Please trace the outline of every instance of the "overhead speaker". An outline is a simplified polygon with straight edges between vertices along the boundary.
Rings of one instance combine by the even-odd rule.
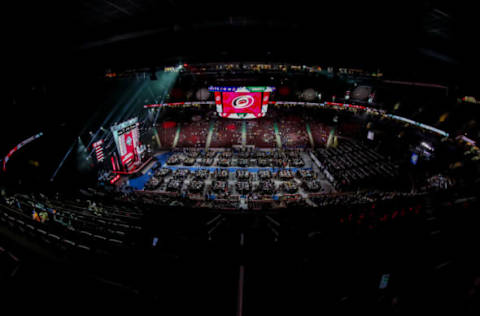
[[[316,91],[312,88],[307,88],[309,89],[304,90],[302,94],[302,98],[307,101],[313,101],[317,96],[317,95]]]
[[[198,90],[197,90],[195,95],[197,99],[198,100],[205,101],[206,99],[207,101],[210,96],[210,92],[206,88],[202,88]]]
[[[368,86],[358,86],[358,87],[354,89],[351,95],[351,98],[355,100],[360,100],[364,101],[368,98],[372,91],[372,88]]]

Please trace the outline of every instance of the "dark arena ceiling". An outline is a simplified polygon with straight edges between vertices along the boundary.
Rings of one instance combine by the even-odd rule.
[[[474,73],[478,70],[477,49],[473,42],[478,26],[473,9],[453,3],[446,5],[425,1],[412,1],[389,3],[379,3],[339,1],[315,4],[310,1],[281,2],[248,0],[237,4],[227,4],[223,1],[183,1],[179,0],[159,1],[135,0],[89,0],[40,3],[24,6],[21,2],[8,4],[11,20],[7,34],[12,43],[9,47],[18,68],[50,70],[54,67],[103,67],[114,66],[123,67],[156,65],[168,61],[271,61],[336,64],[387,69],[407,75],[442,76],[449,78],[462,72]]]

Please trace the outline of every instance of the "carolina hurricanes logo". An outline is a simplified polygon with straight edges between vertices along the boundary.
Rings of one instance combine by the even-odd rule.
[[[254,99],[252,96],[248,95],[242,95],[244,96],[239,96],[232,100],[232,106],[236,109],[244,109],[249,107],[253,105],[254,103]]]
[[[128,136],[126,140],[126,143],[129,147],[132,143],[132,139],[131,136]]]

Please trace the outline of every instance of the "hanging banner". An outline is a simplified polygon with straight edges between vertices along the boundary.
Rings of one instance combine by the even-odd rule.
[[[25,145],[37,139],[43,135],[43,133],[41,132],[37,134],[26,139],[20,143],[18,144],[12,149],[10,151],[5,157],[3,161],[3,171],[6,171],[6,164],[12,155],[21,148]]]

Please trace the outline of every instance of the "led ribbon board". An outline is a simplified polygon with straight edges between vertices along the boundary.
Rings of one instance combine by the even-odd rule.
[[[103,147],[104,140],[100,140],[92,144],[92,148],[95,150],[96,154],[97,161],[100,162],[104,160]]]
[[[275,91],[274,87],[261,86],[227,87],[218,87],[210,86],[208,90],[214,92],[216,108],[219,116],[227,118],[245,119],[264,117],[268,109],[269,99],[270,92]]]
[[[44,134],[41,132],[37,134],[26,139],[20,143],[12,149],[10,151],[5,157],[3,161],[3,171],[6,171],[6,164],[10,158],[13,154],[14,153],[22,147],[27,144],[42,136]]]

